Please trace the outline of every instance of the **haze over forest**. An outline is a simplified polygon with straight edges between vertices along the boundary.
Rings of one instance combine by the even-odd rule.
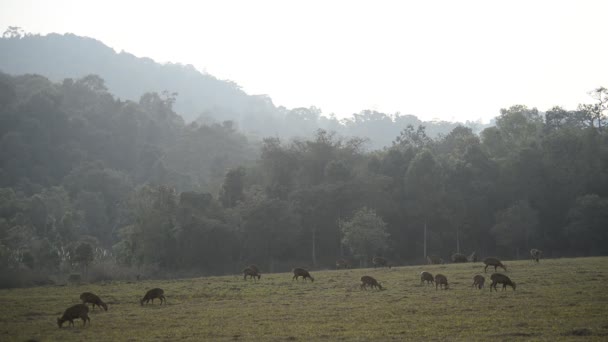
[[[66,34],[33,35],[11,28],[0,41],[0,269],[7,276],[0,280],[0,286],[18,286],[49,281],[50,275],[81,271],[93,281],[139,272],[158,277],[161,270],[199,274],[233,273],[248,263],[256,263],[271,271],[286,270],[296,264],[325,269],[341,256],[366,264],[373,255],[383,255],[399,263],[421,262],[424,258],[423,227],[428,227],[427,252],[448,259],[454,251],[521,259],[532,247],[544,249],[547,256],[607,254],[608,238],[608,135],[604,126],[608,107],[608,91],[600,85],[590,91],[589,101],[575,108],[530,108],[520,103],[498,110],[495,125],[485,126],[478,123],[423,122],[414,116],[383,113],[365,109],[344,120],[323,116],[317,108],[277,108],[269,95],[248,95],[235,82],[221,80],[187,65],[161,64],[123,52],[119,53],[92,38]]]

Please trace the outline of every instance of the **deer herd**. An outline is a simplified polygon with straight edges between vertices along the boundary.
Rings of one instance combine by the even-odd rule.
[[[85,304],[91,304],[93,311],[96,306],[105,311],[109,310],[107,304],[102,301],[100,297],[90,292],[85,292],[80,295],[81,304],[74,305],[66,309],[61,317],[56,320],[60,329],[67,320],[72,327],[75,319],[81,319],[84,327],[88,321],[90,326],[89,307]],[[433,275],[424,270],[420,275],[421,284],[435,285],[436,290],[441,289],[447,290],[449,286],[447,277],[442,274]],[[497,285],[501,283],[503,291],[509,286],[515,291],[517,284],[507,276],[501,273],[493,273],[491,277],[490,291],[497,291]],[[154,299],[159,299],[161,305],[166,302],[163,289],[154,288],[146,292],[139,305],[154,303]],[[365,290],[369,288],[383,290],[381,283],[371,276],[365,275],[360,278],[361,283],[360,288]],[[260,280],[261,276],[259,268],[255,265],[250,265],[242,270],[245,279]],[[484,272],[487,272],[487,268],[493,266],[495,272],[499,267],[507,272],[507,267],[498,259],[494,257],[487,257],[482,261],[485,265]],[[292,270],[293,275],[292,279],[297,281],[301,276],[303,280],[309,279],[314,283],[314,279],[306,269],[297,267]],[[476,262],[477,258],[474,251],[469,257],[456,253],[451,258],[454,263],[465,262]],[[381,257],[374,257],[372,261],[374,268],[381,267],[391,268],[392,264],[386,259]],[[477,273],[473,278],[472,288],[483,289],[485,282],[485,277]],[[347,260],[341,259],[336,262],[336,269],[347,269],[352,267]],[[534,261],[538,263],[542,255],[542,251],[533,248],[530,253]],[[436,256],[427,256],[428,264],[442,264],[444,260]]]

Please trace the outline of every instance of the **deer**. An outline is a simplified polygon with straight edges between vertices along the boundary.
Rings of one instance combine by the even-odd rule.
[[[379,289],[379,290],[383,290],[382,286],[378,282],[376,279],[370,276],[362,276],[361,279],[361,286],[360,284],[361,289],[367,289],[367,287],[371,287],[372,289],[375,287]]]
[[[160,300],[160,305],[162,305],[164,300],[165,304],[166,304],[166,299],[164,295],[164,290],[159,288],[156,288],[149,290],[141,300],[140,303],[143,307],[144,301],[147,305],[151,299],[153,305],[154,299],[159,298]]]
[[[343,259],[340,259],[336,261],[336,269],[342,269],[340,268],[346,269],[350,268],[350,264],[347,260]]]
[[[493,287],[495,291],[497,291],[496,287],[498,283],[503,285],[503,291],[506,290],[506,286],[511,286],[514,291],[516,290],[516,283],[512,281],[509,277],[500,273],[495,273],[491,275],[491,278],[492,282],[490,286],[490,290],[491,292]]]
[[[431,255],[427,256],[427,264],[443,264],[443,259],[435,255]]]
[[[506,266],[502,264],[500,260],[494,257],[489,257],[484,259],[483,263],[486,265],[484,269],[484,272],[487,272],[487,268],[490,266],[494,266],[495,268],[495,273],[497,269],[497,267],[502,267],[506,272],[507,270]]]
[[[314,279],[306,269],[300,268],[294,268],[292,271],[294,275],[292,279],[292,282],[295,278],[296,282],[301,276],[305,281],[308,277],[311,281],[312,282],[314,282]]]
[[[58,317],[57,320],[58,327],[61,328],[64,322],[69,321],[70,325],[74,326],[73,320],[78,318],[82,319],[83,323],[83,328],[88,320],[90,326],[90,319],[88,315],[89,309],[87,305],[83,304],[77,304],[72,306],[65,310],[61,318]]]
[[[247,267],[259,274],[261,274],[261,273],[257,265],[253,264],[252,264],[248,266]]]
[[[542,257],[542,251],[537,249],[531,249],[530,252],[531,255],[534,260],[538,263],[540,258]]]
[[[421,283],[422,285],[426,280],[428,286],[429,283],[430,284],[434,283],[434,278],[432,274],[428,272],[424,271],[420,273]]]
[[[456,253],[451,256],[452,262],[457,263],[465,263],[468,261],[466,256],[464,254],[458,253]]]
[[[258,281],[261,277],[261,276],[256,270],[251,268],[252,267],[248,267],[244,269],[243,268],[244,280],[246,280],[248,276],[252,279],[254,279],[257,277]]]
[[[485,281],[485,278],[481,275],[475,275],[473,278],[473,282],[472,287],[477,287],[478,289],[482,289],[484,285]]]
[[[439,288],[446,290],[448,289],[448,281],[446,276],[441,274],[437,274],[436,276],[435,274],[435,282],[436,290]]]
[[[388,267],[390,270],[392,266],[388,261],[388,260],[382,257],[379,257],[377,256],[372,259],[372,262],[374,266],[374,268],[379,267]]]
[[[106,311],[107,311],[107,306],[100,298],[100,297],[90,292],[85,292],[80,295],[80,299],[81,299],[83,304],[90,303],[92,304],[93,311],[95,308],[95,306],[98,306]]]
[[[477,262],[478,260],[477,256],[475,251],[473,251],[467,258],[469,262]]]

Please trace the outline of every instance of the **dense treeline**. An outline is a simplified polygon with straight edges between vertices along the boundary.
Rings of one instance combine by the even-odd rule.
[[[510,258],[523,257],[531,247],[543,249],[548,256],[604,254],[608,253],[608,135],[603,127],[607,92],[603,87],[592,93],[596,102],[571,111],[556,107],[542,113],[521,105],[502,110],[495,125],[475,135],[470,128],[459,126],[443,137],[429,138],[423,126],[406,128],[394,139],[390,148],[368,152],[363,138],[347,138],[320,129],[313,138],[284,141],[274,136],[255,143],[235,130],[230,121],[211,125],[185,124],[173,110],[174,94],[145,93],[138,102],[122,101],[109,94],[102,79],[93,75],[56,84],[36,75],[12,76],[1,74],[0,79],[0,269],[9,270],[85,271],[92,265],[103,263],[128,267],[220,273],[233,272],[248,263],[256,263],[266,270],[283,270],[296,264],[327,268],[341,255],[366,265],[373,255],[383,255],[396,262],[420,262],[423,258],[423,227],[427,227],[428,253],[446,258],[456,250]]]
[[[363,136],[369,139],[369,147],[379,149],[390,145],[395,136],[408,125],[425,125],[429,136],[433,137],[450,132],[458,123],[440,121],[424,122],[413,115],[387,114],[371,110],[365,110],[341,120],[332,115],[322,115],[321,109],[313,107],[288,109],[274,104],[268,95],[248,95],[235,82],[219,79],[205,72],[200,72],[191,65],[171,64],[159,64],[148,58],[140,58],[123,51],[119,53],[97,40],[72,34],[57,34],[39,35],[27,33],[16,27],[9,27],[0,39],[0,71],[14,75],[36,73],[47,76],[52,81],[59,82],[66,78],[80,78],[89,74],[102,75],[110,92],[121,99],[137,100],[143,93],[153,91],[160,93],[166,89],[179,93],[174,103],[174,109],[188,122],[195,121],[202,125],[230,121],[242,132],[260,139],[267,136],[276,136],[286,140],[295,137],[311,137],[319,129],[336,132],[344,136]],[[485,126],[479,123],[467,122],[466,125],[471,127],[477,132]]]

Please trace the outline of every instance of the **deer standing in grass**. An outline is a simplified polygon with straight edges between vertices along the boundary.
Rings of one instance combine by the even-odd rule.
[[[94,310],[96,305],[102,308],[106,311],[107,311],[107,306],[100,298],[100,297],[90,292],[85,292],[80,295],[80,299],[82,300],[83,304],[90,303],[92,304],[93,311]]]
[[[250,267],[248,267],[244,269],[243,268],[244,280],[246,280],[248,276],[252,279],[256,279],[257,276],[258,281],[261,277],[261,275],[255,270]]]
[[[367,287],[369,287],[373,289],[375,287],[381,290],[383,289],[376,279],[370,276],[362,276],[361,279],[361,289],[367,289]]]
[[[495,273],[497,269],[497,267],[502,267],[506,272],[507,270],[507,269],[505,265],[498,259],[494,257],[487,257],[489,258],[485,258],[483,262],[485,265],[484,272],[487,272],[487,268],[490,266],[494,266],[495,268]]]
[[[155,288],[150,290],[149,290],[141,300],[140,303],[143,307],[144,301],[146,304],[150,301],[152,301],[152,305],[156,298],[160,299],[160,305],[162,305],[164,301],[166,305],[166,299],[164,295],[164,290],[163,290],[159,288]]]
[[[431,255],[427,256],[427,264],[443,264],[443,259],[435,255]]]
[[[502,284],[503,286],[503,291],[506,290],[506,286],[511,286],[514,291],[515,291],[516,287],[516,283],[511,280],[508,276],[499,273],[495,273],[490,276],[492,277],[491,278],[492,282],[490,286],[490,290],[491,292],[493,287],[496,292],[497,283],[498,284]]]
[[[336,261],[336,269],[342,269],[340,268],[346,269],[350,268],[350,264],[347,260],[343,259],[340,259]]]
[[[69,321],[70,325],[74,326],[73,320],[80,318],[83,322],[83,326],[85,326],[88,320],[90,326],[90,319],[88,315],[89,309],[85,304],[77,304],[65,310],[64,314],[60,319],[58,316],[57,321],[58,327],[61,328],[64,322]]]
[[[435,282],[436,290],[439,288],[441,288],[445,290],[447,290],[449,285],[448,286],[448,281],[446,276],[441,274],[437,274],[436,276],[435,274]]]
[[[540,258],[542,257],[542,251],[537,249],[531,249],[530,253],[533,259],[538,263]]]
[[[295,278],[295,280],[298,280],[299,277],[302,277],[305,281],[307,278],[311,280],[311,282],[314,282],[314,279],[306,269],[300,268],[294,268],[293,271],[294,277],[293,275],[292,282]]]
[[[374,266],[374,268],[379,267],[388,267],[389,269],[393,266],[388,262],[388,260],[382,257],[374,257],[372,260],[372,262]]]
[[[475,275],[473,279],[473,282],[472,287],[477,287],[478,289],[482,289],[484,285],[485,281],[485,278],[481,275]]]
[[[432,274],[428,272],[424,271],[420,273],[421,283],[422,285],[426,280],[428,286],[428,284],[433,284],[434,282],[434,278]]]

